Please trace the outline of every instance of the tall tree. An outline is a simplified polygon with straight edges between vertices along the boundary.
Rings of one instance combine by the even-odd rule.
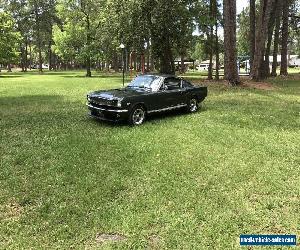
[[[16,30],[20,33],[21,37],[19,46],[20,52],[20,60],[22,71],[27,71],[28,63],[27,56],[28,58],[28,47],[32,34],[32,29],[33,25],[31,13],[31,9],[29,7],[28,1],[26,0],[5,0],[5,10],[10,13],[15,21],[15,26]]]
[[[210,0],[209,3],[209,28],[207,36],[208,36],[209,54],[209,59],[208,76],[207,80],[212,80],[213,78],[213,64],[214,46],[214,35],[213,28],[215,23],[214,22],[214,15],[213,11],[214,0]]]
[[[250,48],[250,58],[249,63],[250,61],[250,69],[252,69],[253,61],[254,61],[255,45],[255,39],[256,21],[256,1],[254,0],[250,0],[250,28],[249,32]]]
[[[161,73],[174,73],[175,71],[173,50],[172,49],[174,31],[174,27],[176,14],[174,12],[174,1],[157,1],[152,4],[150,29],[153,49],[155,53],[157,59],[159,59],[159,67]]]
[[[270,75],[270,66],[269,68],[270,63],[269,59],[271,51],[272,40],[276,17],[275,15],[278,8],[278,4],[279,0],[275,0],[274,4],[273,4],[268,25],[268,28],[267,43],[264,58],[264,62],[263,71],[262,73],[263,77],[269,77]]]
[[[224,0],[223,4],[224,26],[224,44],[226,44],[224,51],[224,78],[229,81],[232,85],[236,85],[240,83],[238,72],[237,62],[236,39],[236,0]]]
[[[3,64],[8,66],[8,70],[10,71],[10,64],[16,62],[19,56],[18,48],[18,44],[21,38],[19,32],[15,30],[15,23],[12,17],[9,13],[0,11],[0,64]]]
[[[38,68],[39,72],[42,72],[42,65],[43,61],[42,54],[42,20],[41,16],[43,12],[43,1],[37,0],[33,0],[32,5],[33,5],[33,9],[35,25],[35,37],[37,45],[38,53]]]
[[[274,0],[262,0],[260,3],[259,14],[257,19],[257,23],[255,37],[255,51],[252,69],[251,72],[251,78],[255,80],[258,80],[265,76],[263,74],[264,70],[264,63],[265,45],[267,37],[268,31],[268,26],[271,12],[273,3],[274,3]]]
[[[275,25],[274,38],[273,53],[272,57],[273,55],[272,69],[271,76],[276,76],[277,74],[276,69],[277,71],[277,66],[278,62],[277,58],[278,52],[279,43],[280,27],[282,15],[282,1],[277,1],[275,17]]]
[[[104,5],[102,0],[70,0],[68,1],[61,1],[58,6],[58,16],[65,21],[65,25],[69,25],[70,30],[74,30],[74,27],[77,27],[79,33],[84,34],[85,38],[81,47],[77,52],[79,58],[84,60],[84,62],[86,69],[86,76],[91,78],[91,67],[93,52],[93,48],[95,45],[95,41],[96,33],[99,32],[101,21],[100,15],[102,12],[103,5]],[[79,34],[73,33],[69,33],[74,35],[79,37]]]
[[[182,57],[186,52],[186,47],[190,39],[186,37],[191,37],[193,22],[191,15],[194,0],[172,0],[168,1],[164,0],[147,0],[142,2],[142,8],[147,20],[147,25],[151,39],[151,50],[156,60],[159,64],[159,71],[162,73],[175,73],[174,57],[178,54]]]
[[[282,19],[282,32],[281,51],[281,60],[280,75],[288,75],[288,70],[287,72],[288,65],[288,61],[287,57],[288,51],[288,34],[289,16],[289,12],[290,0],[286,0],[283,4]]]
[[[216,64],[216,68],[215,79],[218,80],[219,80],[219,70],[220,64],[219,51],[219,47],[218,30],[218,2],[217,0],[213,0],[213,11],[214,15],[215,29],[215,46]]]

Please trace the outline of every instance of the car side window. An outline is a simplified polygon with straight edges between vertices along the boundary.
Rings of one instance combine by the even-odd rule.
[[[166,89],[168,90],[172,90],[181,89],[182,85],[181,87],[181,79],[176,78],[172,77],[165,79],[164,84]]]
[[[193,85],[189,82],[185,81],[187,80],[182,80],[182,85],[184,88],[188,87],[192,87]]]

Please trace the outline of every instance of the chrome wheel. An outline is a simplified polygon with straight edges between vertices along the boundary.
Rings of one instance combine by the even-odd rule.
[[[132,124],[134,125],[138,125],[142,124],[145,118],[145,111],[141,108],[137,108],[133,111],[132,116]]]
[[[198,103],[196,99],[194,98],[193,97],[190,101],[189,106],[189,111],[192,112],[196,112],[198,109]]]

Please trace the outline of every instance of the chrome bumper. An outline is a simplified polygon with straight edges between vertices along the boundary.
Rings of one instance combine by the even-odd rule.
[[[115,109],[117,110],[111,109],[107,109],[96,107],[90,104],[86,103],[86,105],[90,108],[91,108],[102,111],[110,112],[121,113],[125,113],[129,111],[125,109],[123,110],[119,110]]]

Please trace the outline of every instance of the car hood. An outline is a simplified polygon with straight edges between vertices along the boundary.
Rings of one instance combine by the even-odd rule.
[[[104,90],[102,90],[96,91],[89,94],[90,97],[94,97],[103,99],[112,100],[118,99],[122,99],[126,97],[130,97],[134,96],[141,95],[147,92],[147,90],[141,89],[133,89],[124,88],[120,89]]]

